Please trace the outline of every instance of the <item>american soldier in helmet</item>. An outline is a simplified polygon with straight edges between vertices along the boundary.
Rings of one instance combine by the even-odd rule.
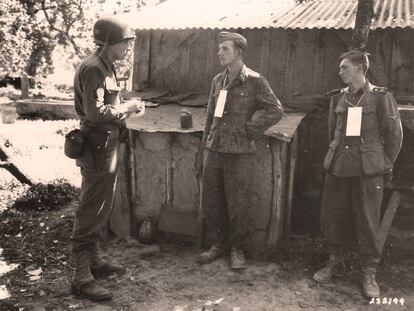
[[[117,161],[120,125],[129,114],[145,109],[142,102],[136,98],[121,104],[120,90],[115,71],[114,62],[124,58],[130,41],[136,38],[126,24],[112,17],[105,17],[100,19],[94,24],[93,34],[97,49],[95,53],[81,63],[76,72],[74,82],[75,108],[81,123],[81,131],[85,139],[83,155],[75,161],[80,168],[82,177],[81,194],[79,205],[76,210],[73,232],[71,239],[72,245],[72,251],[75,273],[71,288],[72,293],[77,296],[95,300],[106,300],[111,298],[111,293],[95,281],[95,276],[103,276],[114,273],[122,273],[125,269],[120,265],[104,260],[101,256],[98,243],[103,229],[107,223],[112,209],[117,172]]]

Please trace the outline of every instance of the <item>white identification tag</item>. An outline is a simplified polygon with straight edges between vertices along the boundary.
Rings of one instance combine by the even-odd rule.
[[[221,118],[223,114],[225,103],[227,95],[227,90],[221,90],[218,97],[216,105],[214,117],[216,117]]]
[[[360,136],[361,131],[362,115],[362,107],[349,107],[348,110],[347,124],[346,131],[346,136]]]

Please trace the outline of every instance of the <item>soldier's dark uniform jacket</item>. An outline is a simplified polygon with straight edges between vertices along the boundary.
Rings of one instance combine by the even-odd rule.
[[[224,88],[223,84],[226,78],[227,70],[219,74],[213,79],[208,106],[207,119],[204,134],[205,147],[215,152],[230,153],[251,153],[256,150],[254,141],[262,136],[263,132],[282,118],[283,114],[283,109],[281,103],[277,98],[264,77],[244,65],[239,74],[226,88],[228,92],[224,110],[222,118],[215,118],[214,113],[219,92]]]
[[[117,110],[120,104],[120,88],[117,81],[114,65],[106,62],[106,60],[95,53],[83,62],[78,69],[75,75],[74,85],[75,93],[75,109],[81,120],[81,130],[85,135],[87,142],[84,155],[76,161],[78,166],[89,167],[99,167],[103,169],[115,171],[115,146],[118,142],[117,137],[119,128],[125,115]]]
[[[367,82],[363,89],[351,94],[347,89],[342,89],[332,92],[329,120],[329,136],[330,142],[329,149],[325,158],[324,166],[327,171],[322,199],[321,216],[321,226],[324,233],[329,254],[342,256],[345,246],[351,242],[356,244],[363,267],[376,266],[380,260],[382,248],[379,238],[380,216],[384,185],[384,177],[390,173],[402,144],[402,127],[396,101],[386,88],[375,86]],[[357,105],[362,107],[362,119],[360,136],[346,136],[347,116],[349,108]]]
[[[119,97],[120,88],[116,78],[114,65],[106,62],[105,59],[95,53],[83,62],[76,72],[74,85],[75,91],[75,108],[81,120],[91,126],[106,124],[116,123],[122,118],[123,114],[117,111],[116,106],[120,104],[120,95]]]
[[[352,95],[344,89],[336,90],[331,99],[330,113],[329,118],[329,137],[330,141],[329,150],[326,156],[324,164],[325,169],[330,170],[337,176],[351,176],[384,174],[389,172],[400,150],[402,141],[402,128],[396,101],[390,92],[384,87],[376,87],[368,82],[363,89]],[[360,137],[346,137],[345,133],[348,107],[353,107],[347,103],[347,101],[354,104],[364,95],[364,91],[366,94],[361,103],[362,109],[362,118],[361,133]]]

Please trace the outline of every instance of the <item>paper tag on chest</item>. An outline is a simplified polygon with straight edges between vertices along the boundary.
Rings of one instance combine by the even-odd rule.
[[[219,94],[216,105],[214,116],[215,117],[221,118],[223,114],[225,104],[227,95],[227,90],[221,90],[219,93]]]
[[[349,108],[348,109],[347,123],[346,132],[346,136],[360,136],[361,131],[362,115],[362,107],[351,107]]]

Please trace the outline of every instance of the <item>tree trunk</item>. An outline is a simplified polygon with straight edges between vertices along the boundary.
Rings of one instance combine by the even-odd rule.
[[[368,41],[368,37],[370,30],[372,19],[374,16],[374,0],[358,0],[357,14],[356,15],[355,24],[352,41],[352,49],[356,49],[365,52]]]

